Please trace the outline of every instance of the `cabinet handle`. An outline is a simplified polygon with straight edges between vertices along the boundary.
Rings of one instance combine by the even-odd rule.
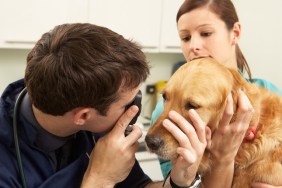
[[[34,44],[37,42],[35,41],[31,41],[17,40],[6,40],[5,43],[14,44]]]
[[[166,48],[175,49],[180,49],[180,46],[166,46]]]
[[[158,47],[154,46],[150,46],[146,45],[148,46],[144,45],[141,47],[148,49],[156,49]]]

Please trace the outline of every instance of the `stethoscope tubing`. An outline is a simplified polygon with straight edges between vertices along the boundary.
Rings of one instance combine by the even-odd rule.
[[[20,93],[17,98],[15,104],[13,116],[13,127],[14,139],[16,154],[19,170],[20,175],[22,183],[23,188],[26,188],[26,181],[24,172],[23,167],[21,156],[19,143],[17,126],[18,124],[19,114],[20,106],[21,102],[27,91],[26,92],[26,88],[24,88]]]

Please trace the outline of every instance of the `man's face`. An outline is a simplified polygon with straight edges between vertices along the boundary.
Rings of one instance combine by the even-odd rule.
[[[92,132],[97,132],[95,133],[103,132],[111,130],[121,116],[126,110],[127,105],[129,105],[134,99],[139,90],[139,87],[138,87],[132,90],[127,90],[121,93],[120,94],[120,99],[117,101],[111,104],[108,111],[107,112],[106,116],[104,116],[100,115],[97,111],[93,112],[95,114],[89,123],[88,127],[87,129]]]

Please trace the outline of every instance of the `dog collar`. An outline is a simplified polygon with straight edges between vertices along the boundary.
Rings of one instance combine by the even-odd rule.
[[[246,133],[245,135],[244,142],[248,142],[253,140],[256,136],[257,132],[256,131],[257,127],[251,127]],[[249,139],[250,136],[254,136],[250,138]]]
[[[244,142],[249,142],[255,139],[257,132],[258,122],[260,121],[257,121],[254,125],[254,126],[249,128],[246,133],[244,138]]]
[[[246,133],[244,138],[244,142],[249,142],[254,140],[257,134],[257,130],[260,118],[260,115],[258,115],[258,117],[254,124],[253,125],[253,126],[248,129]],[[260,114],[259,112],[258,114]]]

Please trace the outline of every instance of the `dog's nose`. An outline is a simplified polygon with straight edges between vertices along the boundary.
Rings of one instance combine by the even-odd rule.
[[[164,144],[164,143],[163,139],[157,136],[151,136],[147,135],[145,138],[146,145],[152,150],[155,151],[162,147]]]

